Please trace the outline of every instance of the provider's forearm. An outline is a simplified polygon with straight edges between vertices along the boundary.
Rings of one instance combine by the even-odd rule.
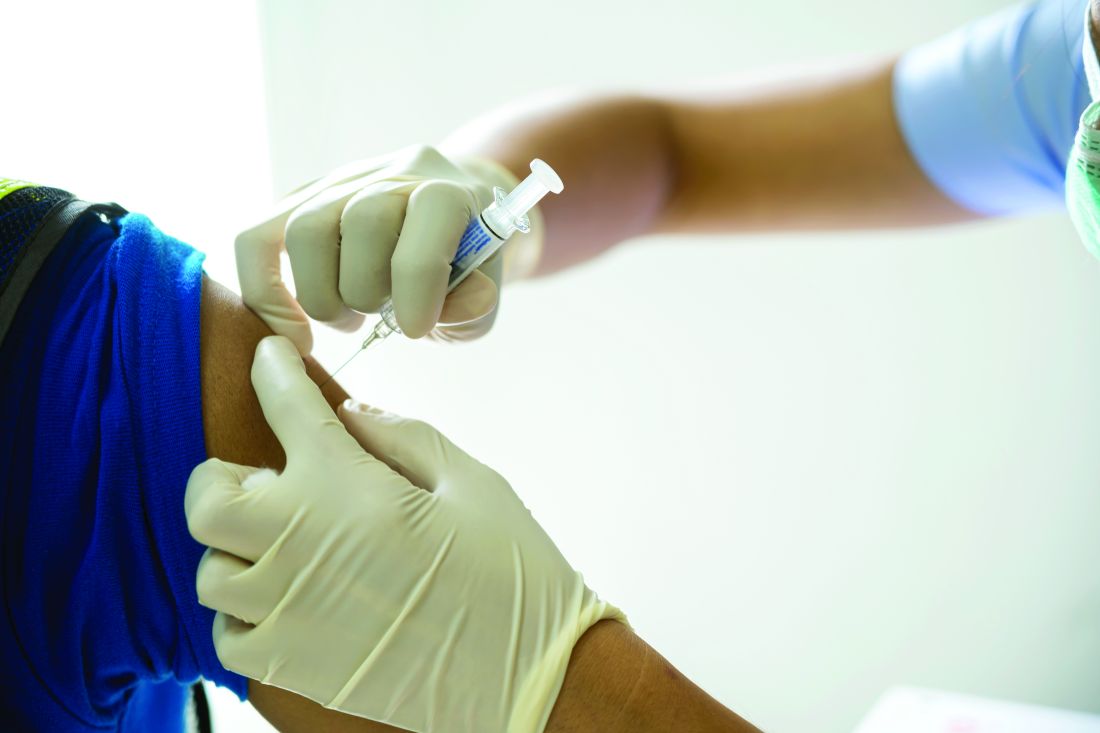
[[[542,157],[555,167],[566,183],[566,194],[543,201],[547,235],[540,272],[552,271],[586,259],[629,237],[662,231],[760,231],[915,226],[962,220],[973,216],[949,201],[928,181],[913,160],[898,129],[892,103],[892,62],[882,60],[749,85],[733,82],[689,93],[645,95],[548,96],[506,107],[459,130],[440,147],[450,155],[481,155],[497,160],[522,178],[532,157]]]
[[[695,733],[759,733],[757,729],[713,699],[681,674],[626,626],[614,621],[603,621],[589,629],[574,649],[563,686],[544,733],[664,733],[668,731],[691,731]]]

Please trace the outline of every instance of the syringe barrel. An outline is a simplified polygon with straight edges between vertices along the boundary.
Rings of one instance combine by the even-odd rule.
[[[485,223],[483,217],[479,215],[471,220],[460,239],[456,253],[451,263],[451,272],[448,285],[448,292],[454,289],[461,281],[469,271],[477,267],[503,244],[506,238],[502,238]]]
[[[387,298],[379,311],[379,315],[388,328],[394,332],[401,333],[400,329],[397,322],[392,301],[392,299]]]

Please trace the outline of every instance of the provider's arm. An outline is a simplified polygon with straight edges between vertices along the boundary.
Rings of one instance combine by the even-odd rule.
[[[895,60],[873,60],[842,66],[823,62],[815,72],[778,76],[766,73],[751,82],[729,81],[688,92],[543,98],[514,104],[468,125],[442,144],[451,156],[493,157],[518,174],[533,153],[545,158],[566,180],[566,193],[541,204],[546,221],[543,272],[585,259],[626,238],[647,233],[707,231],[738,232],[931,225],[1063,206],[1065,167],[1080,117],[1090,98],[1082,61],[1085,0],[1042,0],[1014,5],[909,50]],[[1094,28],[1100,4],[1092,2]]]
[[[495,159],[520,176],[533,156],[545,158],[566,182],[566,195],[548,198],[540,206],[547,226],[539,271],[548,272],[582,261],[627,238],[656,232],[751,231],[907,226],[958,221],[973,216],[950,201],[921,173],[898,129],[892,98],[892,62],[880,60],[798,77],[751,84],[731,83],[691,94],[542,97],[508,106],[466,126],[440,146],[451,157],[477,156]]]

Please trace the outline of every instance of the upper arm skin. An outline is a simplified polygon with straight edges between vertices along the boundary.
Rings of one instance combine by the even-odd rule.
[[[656,228],[662,231],[750,231],[898,227],[948,223],[972,219],[976,216],[948,199],[922,172],[903,137],[893,108],[893,61],[878,60],[845,67],[831,67],[782,82],[770,81],[758,89],[734,85],[699,93],[670,96],[660,100],[666,111],[675,182],[663,217]]]
[[[230,462],[281,469],[285,462],[284,453],[265,420],[250,381],[250,373],[256,343],[271,332],[261,320],[245,307],[238,296],[212,280],[204,277],[201,310],[201,377],[204,427],[207,455]],[[279,730],[288,733],[392,733],[400,729],[332,711],[290,692],[249,680],[249,699],[253,706]],[[348,396],[334,380],[321,389],[333,408]],[[329,376],[314,360],[307,359],[307,370],[314,381],[321,383]]]

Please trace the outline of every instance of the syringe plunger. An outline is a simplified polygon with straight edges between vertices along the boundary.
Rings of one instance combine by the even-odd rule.
[[[506,197],[501,205],[516,217],[523,216],[532,208],[549,192],[560,193],[563,189],[563,183],[554,171],[540,159],[534,159],[530,165],[532,173],[515,187]]]
[[[499,189],[497,202],[483,212],[487,224],[502,238],[507,238],[515,230],[526,231],[528,226],[525,216],[548,192],[559,193],[565,188],[560,178],[550,166],[540,159],[535,159],[530,162],[531,173],[510,192],[505,195]]]

